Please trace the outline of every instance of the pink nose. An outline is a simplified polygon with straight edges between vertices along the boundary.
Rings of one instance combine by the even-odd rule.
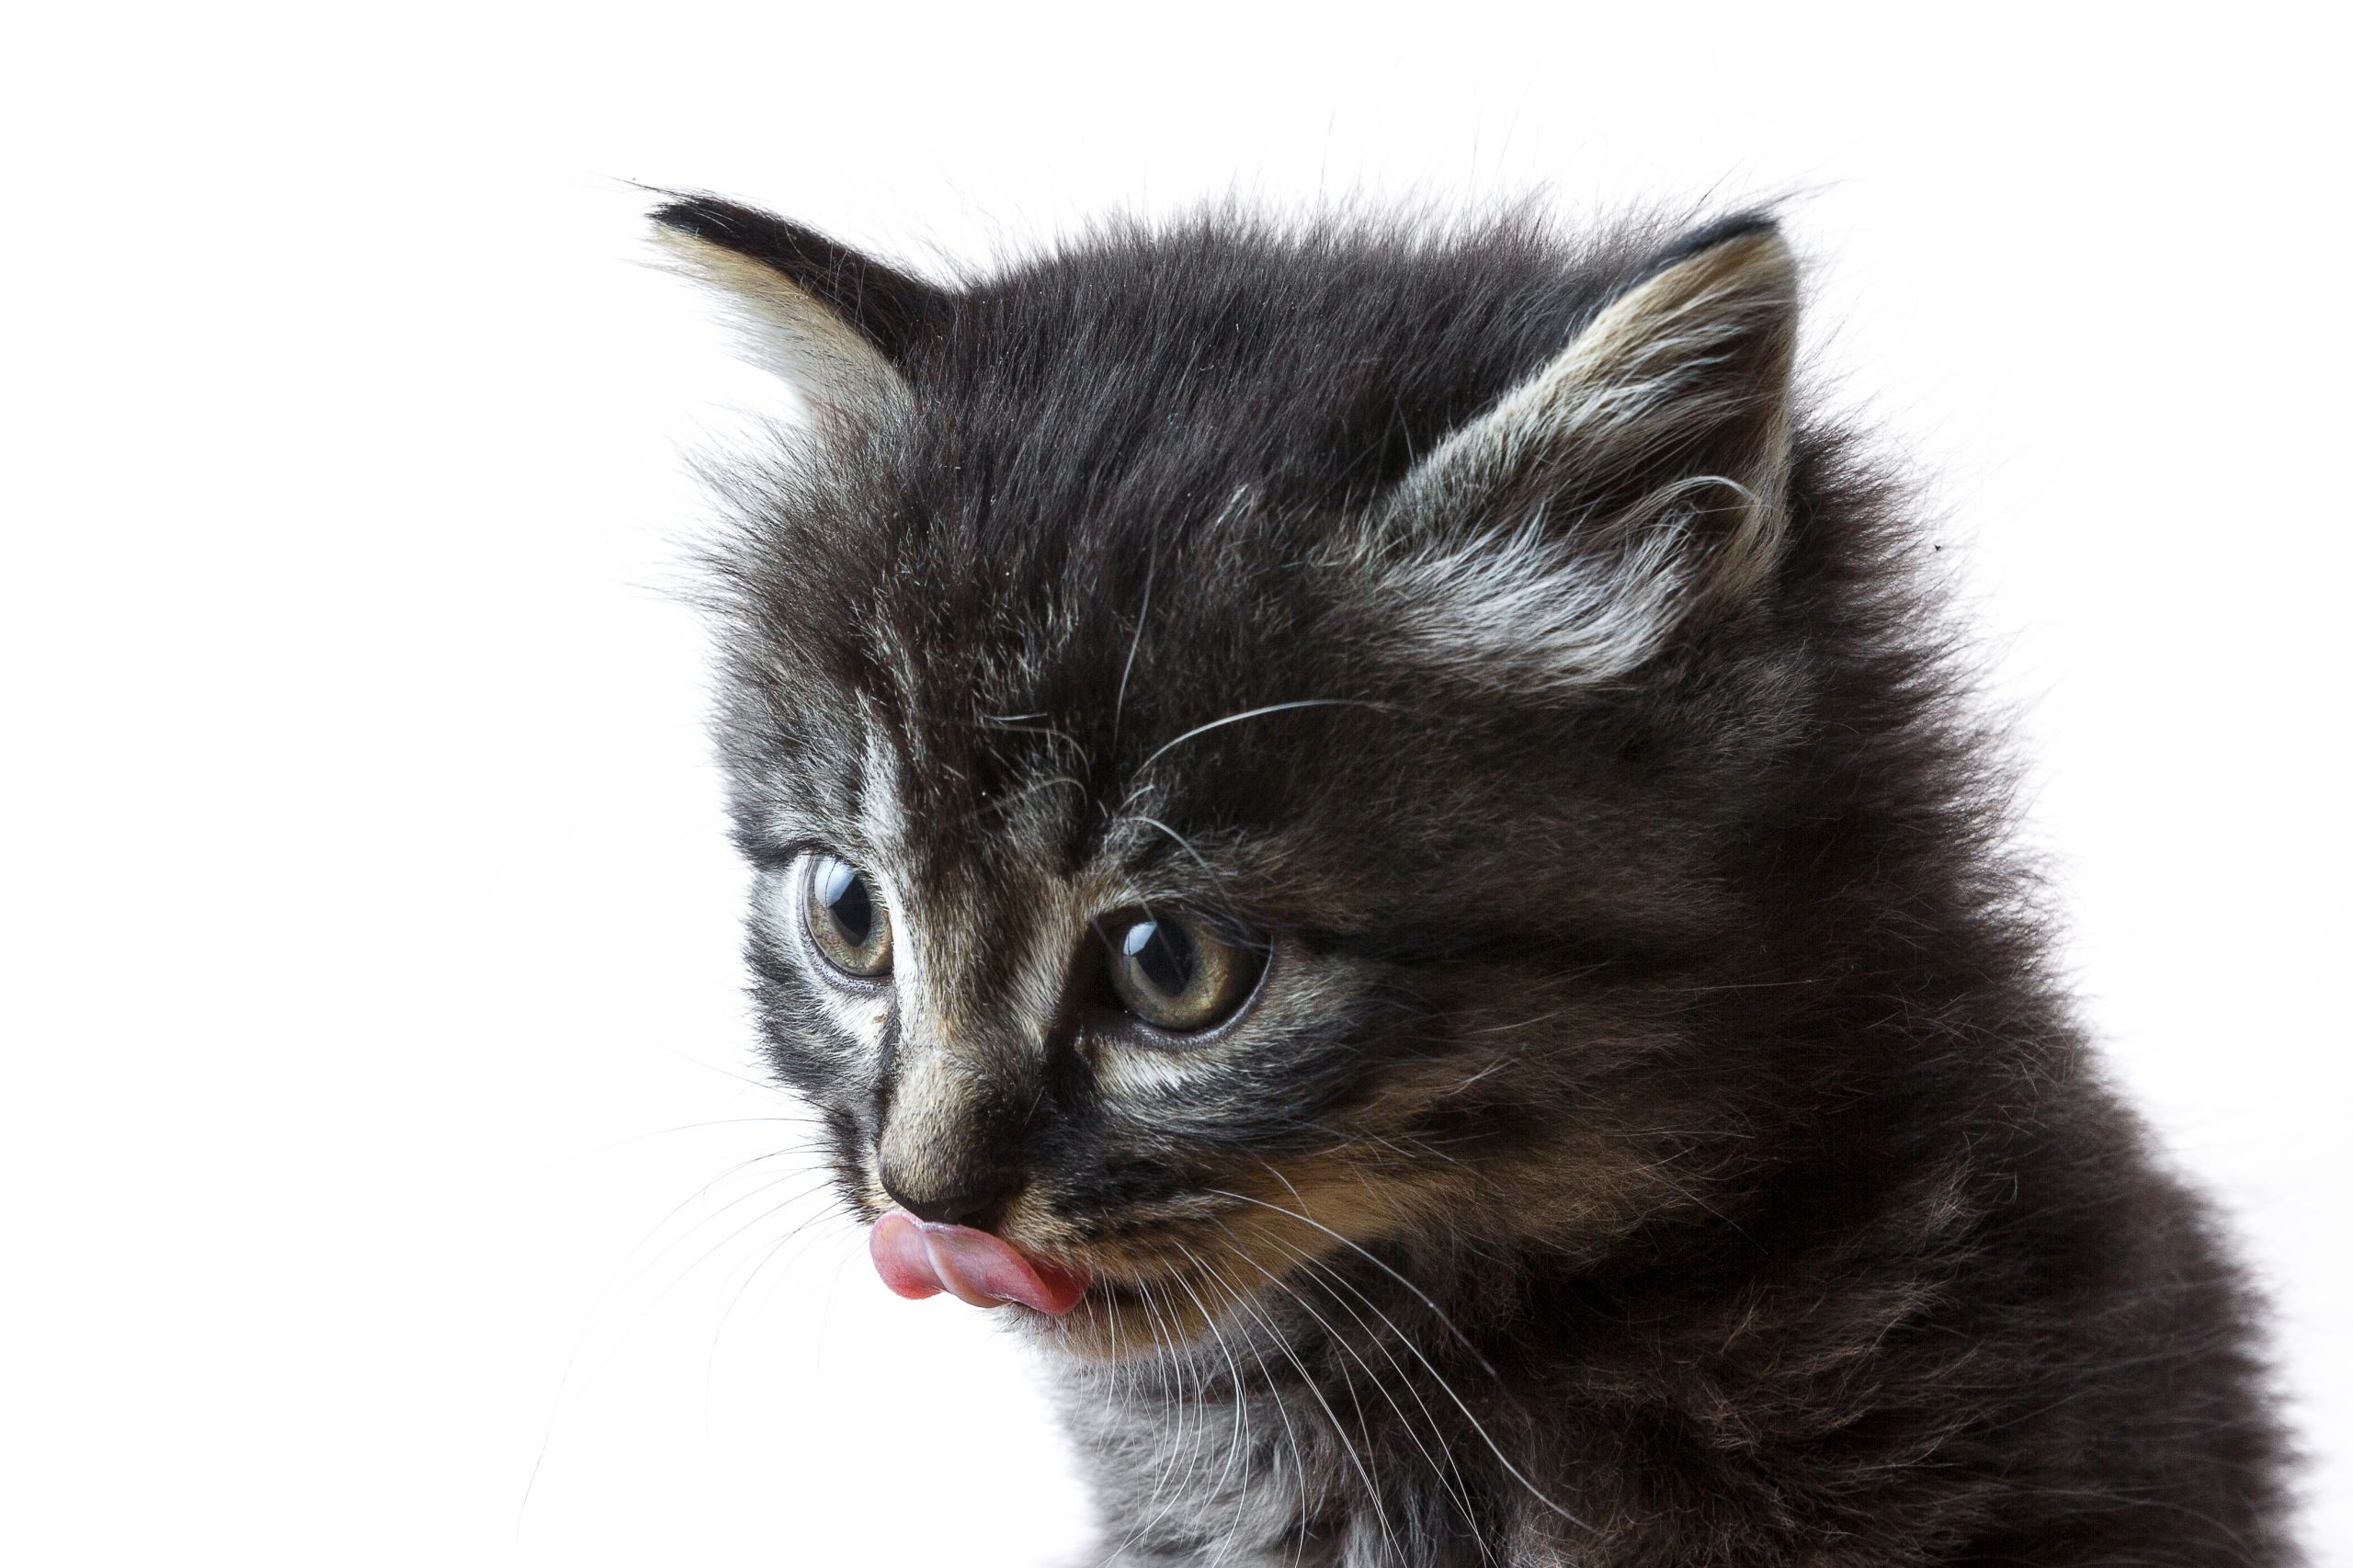
[[[947,1291],[970,1305],[986,1308],[1015,1302],[1054,1316],[1074,1311],[1086,1290],[1086,1276],[1061,1266],[1029,1257],[996,1235],[969,1227],[924,1221],[903,1210],[892,1210],[878,1220],[870,1236],[870,1251],[885,1286],[906,1299],[921,1299]]]

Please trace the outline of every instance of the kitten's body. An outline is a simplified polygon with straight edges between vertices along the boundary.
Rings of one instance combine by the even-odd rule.
[[[1820,1210],[1690,1233],[1616,1267],[1570,1269],[1546,1257],[1438,1256],[1407,1245],[1386,1254],[1413,1276],[1409,1291],[1372,1263],[1347,1259],[1223,1328],[1224,1344],[1069,1377],[1064,1403],[1123,1563],[1236,1562],[1274,1564],[2258,1563],[2288,1560],[2268,1513],[2275,1437],[2249,1401],[2240,1303],[2190,1203],[2158,1182],[2119,1195],[2112,1164],[2023,1156],[2017,1181],[1979,1175],[1989,1148],[1924,1165],[1884,1194],[1802,1198]],[[1460,1344],[1419,1297],[1427,1290],[1471,1341]]]
[[[760,318],[767,345],[817,405],[821,441],[735,488],[747,525],[727,558],[733,676],[722,726],[746,849],[772,868],[823,847],[870,869],[908,956],[877,986],[836,985],[779,920],[772,872],[752,951],[779,1071],[829,1115],[846,1196],[869,1215],[987,1177],[994,1207],[951,1214],[1097,1281],[1071,1318],[1006,1309],[1067,1349],[1065,1409],[1097,1483],[1113,1562],[1341,1564],[2283,1563],[2279,1460],[2243,1293],[2203,1218],[2102,1085],[2052,980],[2023,879],[1998,849],[2000,777],[1960,714],[1897,495],[1790,402],[1787,252],[1758,222],[1574,247],[1519,222],[1426,239],[1345,224],[1292,233],[1224,222],[1110,234],[959,293],[931,288],[761,214],[695,201],[661,215]],[[1147,1040],[1080,994],[1089,919],[1154,899],[1248,925],[1273,955],[1255,1000],[1198,1042]]]

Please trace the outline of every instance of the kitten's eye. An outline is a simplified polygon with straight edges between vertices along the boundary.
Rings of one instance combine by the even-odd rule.
[[[885,975],[892,965],[892,930],[890,915],[865,873],[835,856],[820,853],[809,857],[802,873],[804,925],[813,942],[830,963],[851,975],[871,978]]]
[[[1118,1004],[1144,1022],[1172,1032],[1198,1032],[1223,1020],[1245,999],[1259,968],[1260,955],[1251,948],[1235,945],[1181,915],[1130,913],[1111,917],[1101,927],[1107,944],[1106,980]]]

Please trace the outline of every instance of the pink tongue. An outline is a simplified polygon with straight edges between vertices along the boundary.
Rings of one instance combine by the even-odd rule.
[[[886,1287],[906,1299],[921,1299],[947,1291],[968,1304],[985,1308],[1013,1301],[1052,1315],[1066,1314],[1075,1307],[1086,1289],[1086,1279],[1073,1271],[1029,1258],[995,1234],[967,1227],[922,1221],[895,1208],[882,1216],[872,1228],[869,1248]]]

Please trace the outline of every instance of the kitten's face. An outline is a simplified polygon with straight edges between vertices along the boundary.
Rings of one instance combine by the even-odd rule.
[[[1104,1354],[1197,1323],[1201,1311],[1290,1266],[1318,1223],[1347,1233],[1366,1205],[1392,1223],[1414,1199],[1408,1145],[1426,1135],[1404,1104],[1415,1074],[1382,1072],[1382,1060],[1412,1053],[1425,1023],[1381,964],[1340,927],[1361,923],[1293,886],[1313,836],[1267,818],[1245,824],[1188,794],[1171,754],[1140,777],[1086,790],[1071,769],[1079,738],[1045,737],[1034,710],[985,701],[966,711],[915,719],[925,744],[870,708],[817,789],[779,819],[761,858],[754,938],[779,1062],[828,1112],[841,1186],[871,1219],[897,1202],[927,1218],[983,1226],[1030,1256],[1070,1267],[1093,1282],[1076,1313],[1037,1320],[1075,1347]]]
[[[1490,832],[1495,804],[1529,783],[1511,735],[1451,720],[1391,680],[1353,686],[1274,645],[1242,656],[1259,680],[1210,685],[1186,676],[1188,642],[1211,628],[1215,606],[1165,592],[1159,612],[1122,648],[1034,634],[1014,668],[961,661],[811,707],[768,764],[745,830],[758,864],[753,947],[777,1062],[827,1113],[841,1186],[870,1219],[899,1202],[927,1218],[975,1224],[1094,1281],[1076,1313],[1040,1323],[1074,1347],[1103,1354],[1198,1325],[1202,1315],[1324,1253],[1506,1195],[1532,1171],[1610,1158],[1591,1123],[1551,1126],[1527,1108],[1559,1099],[1564,1077],[1633,1049],[1604,991],[1583,992],[1558,961],[1563,937],[1595,954],[1668,918],[1651,897],[1692,875],[1667,846],[1641,864],[1563,819],[1608,810],[1606,779],[1539,831]],[[1636,896],[1550,893],[1543,862],[1569,858]],[[1212,629],[1245,640],[1256,606],[1233,603]],[[1571,1227],[1595,1220],[1564,1190],[1544,1222]]]
[[[1426,456],[1379,487],[1301,482],[1282,445],[1154,410],[1165,388],[1027,326],[1008,352],[1005,307],[969,306],[932,352],[874,365],[820,448],[738,490],[748,525],[736,554],[726,741],[741,840],[758,869],[750,950],[775,1065],[824,1112],[841,1189],[870,1220],[895,1209],[984,1230],[1086,1294],[1067,1315],[1017,1312],[1074,1351],[1103,1357],[1195,1332],[1302,1267],[1405,1235],[1466,1246],[1538,1233],[1570,1250],[1679,1201],[1722,1144],[1730,1090],[1692,1071],[1669,972],[1738,930],[1745,915],[1724,875],[1715,778],[1770,744],[1745,717],[1759,674],[1735,660],[1675,662],[1674,693],[1634,673],[1661,665],[1666,639],[1760,560],[1779,506],[1779,407],[1662,476],[1656,404],[1675,395],[1659,337],[1716,326],[1718,358],[1760,293],[1786,307],[1786,258],[1753,233],[1716,244],[1630,290],[1483,421],[1424,408]],[[1665,503],[1698,461],[1725,460],[1733,511]],[[1579,495],[1591,537],[1575,542],[1514,524]],[[1356,438],[1294,414],[1324,472],[1349,467]],[[1233,366],[1233,396],[1279,374],[1265,353]],[[1774,318],[1766,374],[1786,376],[1785,323]]]

